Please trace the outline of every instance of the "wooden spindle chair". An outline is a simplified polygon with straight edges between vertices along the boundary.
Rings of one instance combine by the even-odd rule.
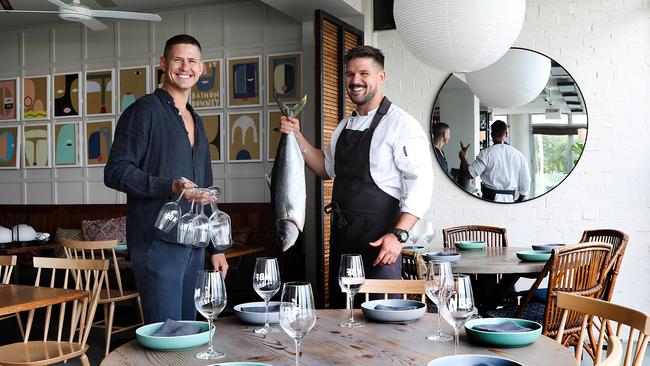
[[[16,254],[11,256],[0,256],[0,279],[2,284],[8,284],[11,282],[11,278],[13,270],[17,262],[17,258]],[[15,318],[17,322],[21,336],[24,338],[24,328],[20,317],[20,313],[15,313],[7,315],[3,316],[0,316],[0,321],[8,319]]]
[[[402,278],[405,280],[424,280],[427,269],[426,266],[426,262],[420,253],[416,251],[408,249],[401,249],[402,261]]]
[[[490,226],[476,225],[466,225],[464,226],[457,226],[443,229],[443,245],[447,248],[454,247],[454,243],[458,241],[466,241],[470,240],[475,241],[485,241],[488,247],[508,247],[507,229],[503,228]]]
[[[401,294],[403,299],[407,299],[408,295],[420,295],[420,301],[425,303],[425,293],[424,280],[394,280],[372,279],[366,279],[359,292],[365,294],[365,301],[369,301],[370,297],[370,294],[383,294],[386,300],[390,294]],[[349,298],[346,296],[346,309],[350,308]]]

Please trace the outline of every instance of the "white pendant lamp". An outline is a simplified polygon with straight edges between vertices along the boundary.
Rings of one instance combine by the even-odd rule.
[[[549,58],[536,52],[523,49],[510,49],[501,59],[485,68],[466,74],[467,84],[483,105],[492,107],[511,108],[520,107],[534,100],[546,86],[550,75],[551,63]]]
[[[525,0],[394,0],[394,16],[398,32],[403,43],[420,61],[439,70],[449,72],[469,72],[481,69],[496,61],[507,52],[519,35],[525,15]]]

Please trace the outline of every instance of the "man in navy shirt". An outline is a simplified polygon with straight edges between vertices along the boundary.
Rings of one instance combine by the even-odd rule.
[[[203,72],[202,51],[199,42],[190,35],[176,35],[166,42],[164,54],[160,59],[160,68],[166,72],[163,87],[141,98],[127,108],[121,116],[116,128],[114,140],[104,174],[104,181],[107,186],[126,193],[128,197],[127,240],[133,265],[134,276],[142,299],[145,321],[149,323],[168,320],[195,319],[196,315],[193,296],[198,271],[203,269],[205,250],[201,248],[191,248],[177,243],[176,228],[167,234],[153,227],[158,212],[163,205],[182,194],[185,199],[181,205],[183,213],[189,211],[191,201],[207,204],[213,199],[208,195],[189,191],[195,184],[201,187],[211,186],[213,178],[207,138],[200,118],[188,103],[189,92]],[[225,256],[210,245],[211,264],[225,276],[228,266]]]

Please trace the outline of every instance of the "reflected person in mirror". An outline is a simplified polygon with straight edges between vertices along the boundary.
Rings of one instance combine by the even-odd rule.
[[[431,131],[433,138],[433,147],[435,156],[441,167],[446,174],[449,174],[448,162],[442,149],[444,145],[448,143],[451,137],[451,133],[449,125],[443,122],[438,122],[432,126]]]
[[[188,101],[190,91],[203,73],[202,51],[199,43],[193,36],[181,34],[167,40],[159,68],[165,72],[163,87],[133,102],[122,114],[116,128],[114,140],[104,174],[105,185],[127,194],[127,238],[136,284],[141,295],[145,322],[150,323],[168,320],[196,320],[196,310],[194,304],[194,290],[198,271],[204,268],[205,248],[192,248],[178,244],[176,227],[167,233],[154,228],[154,222],[160,209],[165,203],[182,195],[186,199],[180,202],[183,213],[189,211],[191,202],[209,203],[213,199],[208,193],[196,193],[189,190],[196,185],[206,187],[213,185],[212,168],[207,137],[200,118],[193,110]],[[225,274],[228,267],[225,255],[210,245],[208,249],[213,266]]]
[[[493,201],[506,203],[511,202],[520,202],[524,200],[529,191],[531,179],[527,161],[524,155],[506,142],[508,135],[508,127],[505,122],[498,120],[491,125],[491,136],[494,143],[491,147],[481,150],[473,163],[469,164],[464,150],[459,150],[459,157],[461,161],[461,173],[470,178],[480,177],[482,181],[481,186],[482,198]],[[518,198],[514,197],[518,191]]]
[[[334,290],[339,287],[337,275],[340,257],[345,253],[358,253],[362,256],[366,278],[389,279],[401,279],[401,247],[408,239],[408,232],[430,207],[433,185],[433,174],[430,144],[419,122],[403,110],[390,102],[383,94],[382,87],[387,76],[384,67],[384,55],[380,50],[369,46],[358,46],[348,51],[344,59],[345,66],[344,81],[347,94],[356,105],[356,111],[342,119],[332,134],[329,147],[323,151],[312,146],[300,132],[299,122],[296,118],[281,117],[281,133],[295,132],[307,165],[321,179],[334,179],[332,203],[326,207],[326,212],[333,214],[333,221],[331,226],[329,272],[330,306],[335,307],[344,307],[344,298],[341,292]]]

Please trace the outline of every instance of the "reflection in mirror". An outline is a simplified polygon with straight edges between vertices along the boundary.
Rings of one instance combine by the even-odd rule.
[[[440,90],[434,103],[431,121],[431,135],[435,157],[449,177],[468,193],[486,200],[504,203],[528,200],[542,195],[559,185],[572,171],[581,155],[586,141],[588,120],[585,102],[578,86],[567,70],[553,60],[537,52],[513,47],[503,58],[487,68],[466,74],[451,74]]]

